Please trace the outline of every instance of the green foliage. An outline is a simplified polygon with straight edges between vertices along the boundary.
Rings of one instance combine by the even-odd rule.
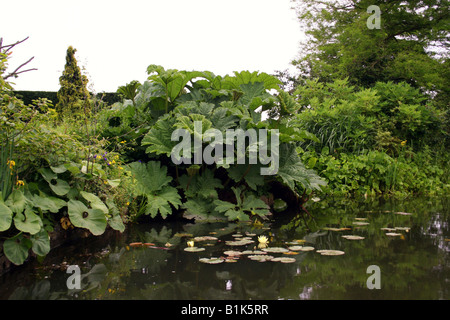
[[[60,117],[71,116],[82,114],[89,114],[91,110],[89,99],[90,95],[86,87],[88,82],[87,76],[81,74],[81,71],[77,64],[77,61],[75,57],[76,50],[71,46],[68,47],[66,57],[66,62],[63,73],[59,80],[61,87],[57,93],[58,101],[56,105],[56,110]]]
[[[276,129],[280,131],[282,152],[281,156],[271,149],[273,158],[280,156],[282,165],[274,179],[285,185],[295,194],[304,190],[311,192],[319,190],[324,183],[313,171],[305,168],[296,152],[296,141],[303,141],[316,138],[303,130],[299,130],[282,119],[262,122],[261,112],[265,110],[277,109],[282,116],[286,116],[297,111],[299,107],[293,98],[279,89],[279,80],[264,73],[243,71],[232,76],[216,76],[208,72],[198,72],[188,73],[172,70],[167,71],[156,66],[150,66],[148,71],[157,72],[151,80],[164,87],[165,99],[171,111],[160,116],[142,140],[142,146],[146,147],[146,152],[150,157],[155,158],[171,166],[176,175],[175,183],[184,199],[182,207],[197,218],[215,219],[226,218],[232,220],[246,220],[252,209],[260,218],[268,214],[258,206],[250,207],[263,201],[243,189],[258,191],[260,196],[265,193],[264,185],[274,177],[261,175],[262,163],[249,163],[249,144],[245,149],[245,164],[237,164],[238,150],[234,144],[233,155],[225,154],[211,165],[201,164],[194,164],[193,157],[196,152],[194,142],[179,155],[191,162],[179,164],[175,167],[171,160],[172,152],[180,141],[172,141],[172,136],[176,129],[184,129],[191,136],[187,139],[202,141],[202,149],[219,147],[226,150],[226,130],[269,129]],[[239,196],[246,195],[243,199],[239,198],[237,207],[229,208],[225,205],[227,201],[219,200],[220,196],[227,194],[227,190],[221,190],[224,184],[239,191]],[[194,122],[201,123],[202,132],[196,132]],[[189,81],[190,92],[183,93],[183,88],[187,87]],[[268,91],[277,88],[276,96]],[[154,83],[148,83],[148,88],[153,87]],[[210,132],[216,133],[209,137]]]
[[[129,165],[133,178],[133,194],[135,197],[142,196],[146,198],[144,209],[145,214],[155,218],[159,213],[163,218],[172,213],[172,209],[171,205],[176,209],[181,205],[180,197],[176,189],[169,185],[173,178],[167,175],[167,167],[161,166],[160,162],[153,161],[146,164],[138,162],[134,162]]]
[[[449,62],[445,54],[448,28],[448,13],[449,5],[439,0],[427,1],[412,0],[404,1],[397,0],[393,1],[351,0],[344,3],[338,0],[319,1],[314,0],[295,1],[298,16],[309,37],[302,50],[301,58],[294,62],[306,78],[318,78],[323,82],[349,77],[350,83],[365,87],[372,87],[376,82],[403,81],[415,87],[436,92],[440,101],[447,100],[442,106],[448,105],[448,94],[449,72],[441,72]],[[369,29],[366,23],[372,13],[367,13],[367,8],[372,5],[379,6],[381,13],[381,29]]]

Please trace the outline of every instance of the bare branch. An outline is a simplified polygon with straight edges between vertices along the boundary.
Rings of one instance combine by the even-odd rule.
[[[33,57],[29,59],[29,60],[22,64],[18,67],[11,73],[2,78],[5,80],[12,76],[16,77],[18,74],[30,71],[37,70],[37,68],[27,69],[28,70],[19,71],[21,68],[30,62],[35,58]]]
[[[8,45],[2,46],[0,41],[0,50],[5,48],[9,48],[3,53],[7,53],[10,50],[15,46],[27,40],[30,37],[26,37],[26,38],[20,41],[18,41],[15,43]]]

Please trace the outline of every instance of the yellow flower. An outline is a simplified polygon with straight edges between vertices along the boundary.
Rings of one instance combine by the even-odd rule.
[[[188,248],[189,247],[194,247],[194,242],[192,239],[191,241],[187,241]]]
[[[268,242],[268,238],[266,236],[262,235],[263,236],[258,236],[258,239],[259,243],[263,244],[267,244]]]
[[[119,143],[123,144],[126,143],[126,140],[124,140]]]
[[[129,206],[130,204],[130,202],[128,202],[127,201],[126,206]]]
[[[407,140],[405,140],[401,142],[401,145],[404,146],[406,145]]]
[[[97,159],[101,159],[102,158],[101,155],[97,155],[96,157]]]
[[[9,160],[8,159],[7,164],[11,170],[15,165],[15,161],[11,160]]]
[[[16,185],[19,186],[24,186],[24,184],[25,184],[23,180],[17,180]]]
[[[113,161],[110,163],[115,164],[116,163],[115,160],[111,160]]]
[[[123,170],[123,167],[119,166],[118,168],[119,170]]]

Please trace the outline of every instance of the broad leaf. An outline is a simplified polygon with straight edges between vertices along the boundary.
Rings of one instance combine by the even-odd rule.
[[[145,153],[155,153],[156,155],[165,154],[169,157],[173,149],[179,142],[171,140],[172,132],[176,129],[172,126],[176,123],[176,118],[167,115],[162,118],[160,118],[145,136],[142,140],[142,146],[148,146]]]
[[[75,226],[81,228],[85,228],[89,230],[92,234],[96,235],[100,235],[104,232],[107,225],[107,221],[104,213],[101,209],[95,208],[90,209],[85,206],[82,202],[75,200],[70,200],[68,203],[68,212],[71,223]]]
[[[27,207],[24,212],[25,213],[17,213],[14,217],[14,223],[16,228],[21,231],[26,233],[35,234],[40,231],[43,224],[41,218],[33,212],[32,208],[31,207]]]
[[[147,197],[148,202],[146,209],[146,214],[150,214],[153,218],[157,216],[158,212],[165,219],[168,215],[172,213],[172,209],[170,205],[173,205],[177,210],[181,204],[180,196],[179,196],[178,192],[175,188],[168,186],[161,191],[154,194],[148,194]]]
[[[46,230],[43,229],[31,237],[30,239],[32,243],[32,250],[36,255],[41,256],[45,256],[50,250],[50,239],[49,235]]]
[[[25,209],[26,201],[27,200],[24,194],[21,190],[20,190],[15,189],[9,196],[5,204],[6,205],[15,213],[21,213]]]
[[[1,201],[0,202],[0,232],[3,231],[8,230],[10,227],[12,222],[12,218],[13,214],[12,210]]]
[[[28,256],[28,251],[31,246],[29,240],[21,236],[10,238],[3,243],[3,250],[6,256],[10,261],[16,265],[21,265],[25,261]]]

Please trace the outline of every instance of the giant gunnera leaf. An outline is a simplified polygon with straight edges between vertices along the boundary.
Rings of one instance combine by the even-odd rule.
[[[178,209],[181,204],[181,198],[176,189],[168,184],[173,180],[167,173],[167,167],[161,166],[160,162],[152,161],[145,164],[138,162],[131,163],[129,166],[133,175],[134,187],[133,194],[136,196],[142,196],[146,197],[147,201],[145,205],[145,213],[150,215],[155,218],[159,212],[164,219],[168,215],[172,213],[172,206],[177,209]]]

